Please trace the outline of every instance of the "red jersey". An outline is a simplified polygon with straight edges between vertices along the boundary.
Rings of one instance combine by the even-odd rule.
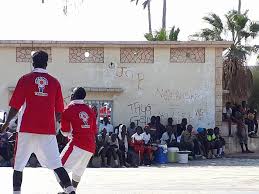
[[[27,74],[20,78],[17,84],[12,97],[10,101],[9,105],[13,108],[20,110],[18,116],[18,123],[17,130],[21,132],[33,133],[38,134],[56,134],[55,125],[55,113],[62,113],[64,107],[62,94],[60,85],[57,79],[48,74],[46,70],[38,68],[35,68],[32,73]]]
[[[72,132],[72,144],[80,148],[95,154],[96,145],[95,141],[95,137],[97,132],[96,119],[96,115],[94,111],[87,105],[85,104],[83,100],[74,100],[66,107],[62,115],[61,124],[61,128],[62,132]]]

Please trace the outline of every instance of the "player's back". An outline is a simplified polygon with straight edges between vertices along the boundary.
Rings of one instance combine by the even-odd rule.
[[[40,134],[55,134],[55,120],[54,116],[55,112],[62,112],[63,108],[63,99],[61,91],[61,87],[57,79],[48,74],[47,71],[42,69],[38,70],[37,69],[32,72],[23,76],[19,80],[10,103],[11,107],[19,109],[21,108],[19,116],[19,120],[18,127],[21,132],[26,132]]]
[[[83,103],[71,103],[65,110],[63,114],[65,114],[65,117],[70,120],[70,122],[72,129],[72,143],[76,146],[87,151],[94,153],[96,145],[95,144],[95,138],[97,130],[96,123],[96,117],[94,111],[87,105]]]

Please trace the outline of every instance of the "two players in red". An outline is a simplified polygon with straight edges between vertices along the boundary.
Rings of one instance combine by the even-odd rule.
[[[48,74],[47,70],[48,54],[42,51],[34,52],[32,57],[34,70],[32,72],[21,77],[18,82],[10,102],[10,110],[5,124],[1,127],[0,132],[5,131],[8,127],[11,120],[18,114],[18,125],[17,130],[18,134],[15,148],[13,182],[13,194],[21,194],[21,190],[23,171],[32,153],[36,155],[41,165],[50,169],[54,170],[56,176],[65,192],[63,193],[75,194],[75,190],[86,167],[91,157],[95,150],[96,116],[96,115],[88,106],[83,103],[86,94],[84,88],[76,88],[73,93],[71,98],[71,102],[64,110],[63,98],[60,84],[57,79]],[[68,134],[72,137],[60,157],[56,137],[56,133],[55,126],[56,122],[61,120],[61,130],[65,135]],[[72,172],[72,184],[67,172]]]

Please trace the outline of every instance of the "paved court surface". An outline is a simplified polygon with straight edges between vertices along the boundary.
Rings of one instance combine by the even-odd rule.
[[[220,159],[216,160],[210,160],[196,161],[192,162],[188,165],[172,165],[156,167],[142,167],[135,169],[131,168],[127,169],[87,169],[87,170],[78,189],[78,194],[259,194],[259,160],[253,159]],[[55,194],[60,190],[51,171],[40,168],[34,169],[28,168],[24,171],[23,194]],[[0,194],[12,194],[12,168],[0,168]]]

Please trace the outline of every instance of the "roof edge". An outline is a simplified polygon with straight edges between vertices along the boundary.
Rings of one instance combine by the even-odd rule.
[[[169,47],[167,46],[176,47],[192,47],[196,46],[207,47],[219,47],[226,48],[228,47],[233,43],[229,41],[64,41],[42,40],[0,40],[0,47],[19,47],[34,46],[32,47],[39,46],[43,46],[60,47],[83,46],[103,46],[110,47],[131,46],[143,46],[162,47],[164,46]]]

